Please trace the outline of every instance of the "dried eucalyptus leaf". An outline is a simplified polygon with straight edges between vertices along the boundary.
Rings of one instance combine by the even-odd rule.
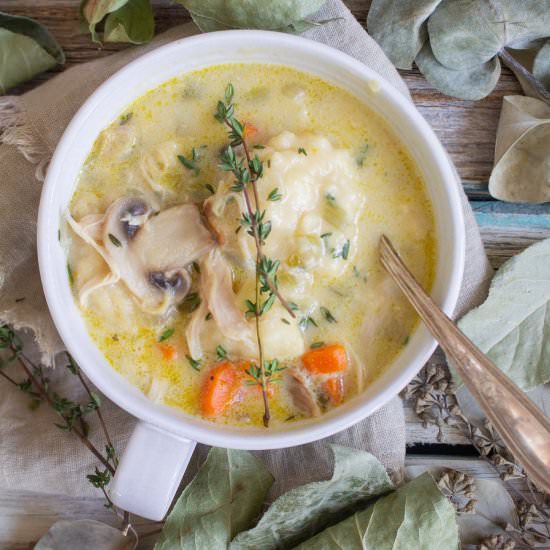
[[[501,68],[498,58],[493,59],[472,69],[452,70],[442,65],[434,56],[429,42],[427,42],[416,58],[416,63],[420,70],[428,81],[444,94],[467,100],[477,100],[487,96],[494,88],[500,76]]]
[[[477,478],[475,482],[475,514],[459,514],[458,520],[460,539],[463,544],[478,544],[483,540],[493,535],[503,533],[507,524],[518,527],[518,518],[515,503],[501,481]]]
[[[413,61],[427,40],[427,20],[442,0],[373,0],[368,14],[367,25],[370,34],[382,48],[387,56],[398,69],[411,69]]]
[[[428,32],[434,56],[444,66],[455,69],[473,69],[491,60],[506,46],[514,47],[550,35],[550,10],[547,2],[538,0],[498,0],[443,0],[428,22]]]
[[[166,521],[155,550],[202,550],[208,548],[226,548],[230,540],[239,532],[249,528],[261,511],[263,503],[274,479],[261,461],[246,451],[212,448],[206,460],[195,477],[184,490],[174,506]]]
[[[550,300],[550,239],[546,239],[531,246],[521,253],[504,263],[493,279],[487,300],[480,306],[467,313],[458,323],[459,328],[485,353],[493,360],[495,364],[521,388],[527,390],[550,381],[550,340],[546,337],[550,330],[550,317],[547,313]],[[458,378],[454,372],[453,377]]]
[[[148,42],[153,38],[155,29],[154,14],[149,0],[129,0],[124,6],[108,15],[105,22],[104,36],[105,42],[127,42],[135,44],[140,44]]]
[[[503,532],[507,524],[518,527],[518,519],[516,506],[505,486],[500,480],[491,480],[475,478],[473,494],[457,495],[466,499],[471,499],[475,500],[473,513],[458,514],[457,519],[461,544],[478,544],[484,539]],[[430,473],[434,479],[440,479],[446,473],[462,474],[468,477],[470,473],[441,467],[434,467],[428,468],[424,466],[415,465],[407,468],[407,475],[420,475],[426,472]]]
[[[265,0],[261,2],[254,0],[175,0],[189,11],[193,20],[202,32],[230,29],[247,28],[292,32],[296,25],[303,24],[306,19],[322,7],[326,0]]]
[[[550,106],[538,99],[520,96],[509,96],[504,98],[497,134],[495,153],[495,166],[489,179],[489,190],[492,196],[500,200],[515,202],[540,203],[550,201]]]
[[[49,530],[37,543],[34,547],[34,550],[84,549],[105,550],[131,550],[137,547],[137,542],[132,535],[124,536],[121,531],[117,529],[98,521],[90,520],[81,520],[69,521],[63,520],[55,523]]]
[[[289,491],[277,499],[269,508],[256,527],[237,536],[230,545],[230,550],[291,548],[316,533],[325,526],[352,512],[360,504],[375,496],[390,491],[393,487],[384,466],[370,453],[332,444],[335,461],[333,476],[330,480],[310,483]]]
[[[30,18],[10,15],[0,12],[0,56],[2,60],[0,64],[0,93],[4,93],[10,88],[18,84],[29,80],[38,74],[54,67],[59,64],[63,64],[65,60],[63,51],[53,36],[38,22]]]
[[[539,50],[533,62],[533,66],[532,71],[534,76],[550,91],[550,41],[547,41],[543,47]]]
[[[430,474],[426,473],[407,483],[389,495],[381,498],[372,506],[329,528],[297,547],[300,550],[362,550],[366,548],[381,550],[414,549],[420,548],[424,550],[457,549],[459,542],[455,510],[447,498],[443,496]]]

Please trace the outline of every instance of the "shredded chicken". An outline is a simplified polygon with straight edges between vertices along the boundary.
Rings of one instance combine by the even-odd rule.
[[[321,415],[321,411],[314,393],[307,385],[302,375],[294,369],[288,369],[286,377],[287,383],[287,388],[295,406],[297,408],[309,416],[316,417]]]
[[[201,294],[209,309],[217,326],[225,338],[243,344],[248,352],[254,355],[257,351],[257,346],[252,325],[247,322],[243,311],[237,306],[235,293],[233,292],[231,267],[218,248],[213,248],[202,262],[201,273]]]
[[[203,350],[200,337],[206,322],[206,317],[208,313],[208,306],[205,299],[201,297],[201,301],[199,307],[193,312],[190,320],[186,328],[185,335],[190,356],[195,359],[200,359],[203,355]]]

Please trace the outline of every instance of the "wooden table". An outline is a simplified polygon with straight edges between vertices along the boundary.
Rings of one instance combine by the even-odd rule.
[[[550,235],[550,205],[525,205],[507,204],[492,200],[487,191],[487,182],[491,171],[496,128],[503,96],[522,92],[512,74],[505,69],[496,89],[488,98],[477,102],[463,101],[441,95],[429,85],[417,70],[401,72],[411,91],[415,102],[451,155],[461,176],[476,216],[491,263],[495,268],[533,242]],[[14,491],[0,495],[0,549],[30,548],[54,521],[63,518],[92,518],[112,522],[111,513],[103,508],[103,499],[54,497]],[[67,67],[101,57],[126,46],[109,44],[101,48],[92,43],[88,34],[82,34],[78,28],[78,0],[0,0],[0,11],[33,17],[46,25],[59,41],[67,54]],[[406,465],[441,464],[462,469],[483,477],[496,477],[493,471],[482,461],[476,457],[476,453],[461,433],[451,427],[443,427],[443,442],[436,442],[436,427],[424,428],[411,409],[406,408],[408,454]],[[166,0],[153,0],[157,21],[157,32],[189,20],[185,9]],[[347,4],[361,23],[365,23],[370,2],[366,0],[346,0]],[[55,76],[55,72],[49,72],[11,92],[22,93]],[[435,361],[442,360],[441,356],[435,356]]]

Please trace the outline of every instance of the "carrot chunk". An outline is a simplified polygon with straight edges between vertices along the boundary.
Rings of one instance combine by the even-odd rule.
[[[224,361],[213,368],[208,374],[201,391],[200,400],[200,406],[202,414],[206,417],[213,418],[221,415],[231,403],[235,397],[241,386],[244,373],[242,367],[236,365],[228,361]]]
[[[334,405],[339,405],[343,400],[344,394],[344,390],[343,381],[340,375],[335,377],[332,377],[325,381],[323,385],[324,392],[325,392],[330,402]]]
[[[177,354],[178,356],[177,349],[173,345],[167,344],[159,344],[159,349],[164,359],[170,361],[177,359]]]
[[[258,129],[256,126],[249,122],[245,122],[244,124],[243,131],[243,137],[246,139],[251,137],[258,133]]]
[[[301,359],[304,367],[310,372],[314,374],[328,374],[342,371],[346,369],[348,365],[348,357],[344,346],[340,344],[333,344],[310,350],[302,355]]]

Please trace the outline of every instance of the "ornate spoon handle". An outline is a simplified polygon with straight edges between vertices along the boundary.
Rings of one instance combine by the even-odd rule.
[[[490,421],[494,425],[507,447],[521,464],[533,482],[545,492],[550,493],[550,422],[539,408],[464,335],[425,292],[405,265],[387,237],[383,235],[380,240],[380,258],[383,265],[401,289],[452,362],[467,387],[476,399]]]

